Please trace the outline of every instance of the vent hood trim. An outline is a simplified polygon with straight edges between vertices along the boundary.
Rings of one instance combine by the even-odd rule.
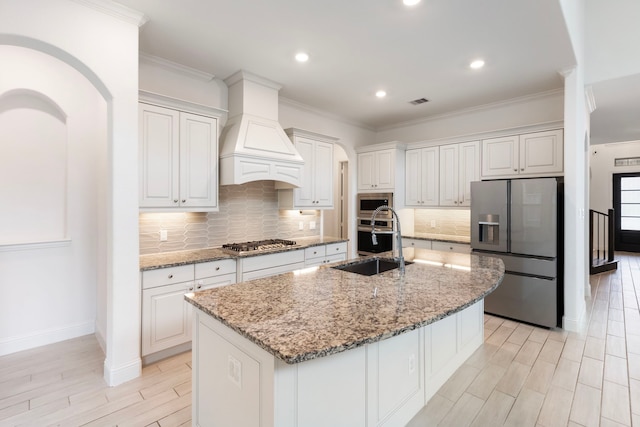
[[[224,80],[229,86],[229,96],[230,100],[229,119],[221,135],[220,166],[220,185],[243,184],[249,182],[265,180],[281,181],[298,187],[302,184],[304,161],[278,122],[272,118],[277,118],[278,99],[277,94],[280,86],[263,78],[241,71]],[[245,110],[265,111],[263,115],[249,114]]]

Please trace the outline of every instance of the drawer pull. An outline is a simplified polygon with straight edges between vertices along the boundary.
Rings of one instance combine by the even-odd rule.
[[[203,286],[199,284],[197,287],[197,289],[201,289],[202,287]]]
[[[189,291],[193,291],[194,289],[194,287],[192,286],[188,288]]]
[[[220,269],[219,265],[218,267],[215,268],[216,271],[219,271]]]
[[[173,274],[169,274],[168,278],[171,279],[174,277]]]

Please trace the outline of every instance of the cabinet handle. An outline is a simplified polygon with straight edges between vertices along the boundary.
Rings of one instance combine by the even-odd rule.
[[[198,285],[197,288],[197,289],[201,289],[202,287],[202,285]]]
[[[173,274],[169,274],[168,277],[170,279],[172,279],[174,277]]]
[[[215,268],[216,271],[219,271],[220,269],[219,265],[218,267]]]
[[[174,199],[173,201],[174,203],[178,203],[178,199]]]
[[[192,286],[188,288],[189,291],[193,291],[194,289],[194,287]]]
[[[519,170],[515,169],[513,170],[516,172]]]
[[[458,204],[458,202],[456,201],[454,201],[454,204]]]
[[[183,198],[182,203],[186,203],[186,199],[184,199]]]
[[[524,171],[526,169],[522,168],[521,167],[521,171]]]

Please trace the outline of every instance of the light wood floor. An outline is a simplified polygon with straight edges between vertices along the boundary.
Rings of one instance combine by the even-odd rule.
[[[537,328],[491,316],[485,316],[485,343],[453,376],[410,423],[408,427],[429,426],[569,426],[640,426],[640,311],[637,304],[640,293],[640,257],[620,253],[621,265],[618,271],[591,277],[592,297],[588,302],[590,318],[588,330],[580,334]],[[145,367],[141,377],[114,388],[107,387],[102,378],[104,356],[93,335],[6,356],[0,358],[0,426],[84,426],[191,426],[191,356],[188,352]]]

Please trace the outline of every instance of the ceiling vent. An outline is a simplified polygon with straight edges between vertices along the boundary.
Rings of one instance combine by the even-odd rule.
[[[421,98],[410,101],[409,103],[413,105],[418,105],[423,104],[429,102],[429,100],[425,98]]]

